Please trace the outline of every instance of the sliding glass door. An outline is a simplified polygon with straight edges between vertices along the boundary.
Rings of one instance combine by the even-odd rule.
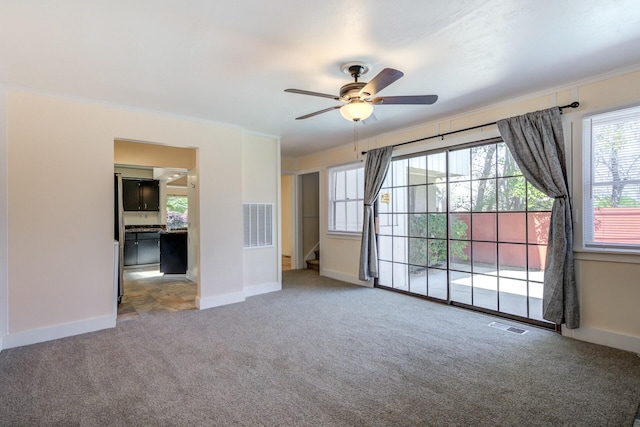
[[[380,275],[377,285],[453,303],[534,321],[542,321],[542,286],[550,212],[552,201],[527,183],[504,143],[500,139],[476,145],[453,148],[444,151],[423,153],[393,160],[378,201]]]

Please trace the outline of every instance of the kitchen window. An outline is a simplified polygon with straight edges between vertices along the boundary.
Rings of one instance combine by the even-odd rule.
[[[188,198],[185,196],[167,196],[166,202],[167,220],[167,228],[171,230],[180,229],[186,229],[188,226]]]
[[[362,163],[329,169],[329,213],[328,230],[331,232],[362,233],[364,188],[364,168]]]
[[[583,145],[584,149],[583,174],[583,211],[584,243],[585,247],[614,249],[640,250],[640,106],[604,113],[591,115],[583,118]]]

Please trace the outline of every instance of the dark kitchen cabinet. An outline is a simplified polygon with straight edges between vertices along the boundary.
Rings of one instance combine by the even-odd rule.
[[[141,265],[159,263],[160,259],[160,247],[159,232],[138,232],[136,233],[126,233],[124,251],[124,266]]]
[[[123,181],[123,206],[125,211],[159,211],[159,180],[147,180],[124,178]]]
[[[160,259],[159,233],[148,232],[146,233],[137,233],[137,241],[138,245],[137,252],[137,265],[147,264],[158,263]]]
[[[136,265],[137,263],[137,250],[136,233],[126,233],[125,236],[124,253],[123,258],[123,262],[125,266]]]
[[[139,210],[150,211],[159,211],[159,181],[154,180],[152,181],[142,181],[140,195],[141,193],[141,199],[140,203],[141,209]]]
[[[138,180],[123,179],[122,182],[123,204],[123,209],[126,211],[138,211],[140,206],[140,181]]]
[[[188,259],[187,254],[187,232],[177,232],[173,233],[164,233],[160,235],[160,247],[161,251],[160,256],[160,272],[167,274],[185,274],[187,270],[187,263]]]

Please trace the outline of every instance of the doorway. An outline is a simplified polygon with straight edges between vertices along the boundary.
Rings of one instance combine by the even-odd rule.
[[[115,140],[114,145],[114,171],[121,179],[122,208],[116,211],[116,237],[121,247],[121,288],[119,292],[118,320],[127,320],[149,312],[195,310],[198,290],[196,281],[198,264],[196,255],[199,230],[197,212],[198,194],[195,187],[188,184],[196,178],[196,149],[163,146],[154,144]],[[141,201],[136,207],[132,200],[138,192]]]
[[[299,248],[298,253],[299,258],[296,267],[297,269],[310,268],[320,272],[320,219],[319,196],[319,172],[313,172],[298,176],[299,191],[298,196],[298,213],[297,230],[298,234],[297,239]]]
[[[294,234],[293,232],[294,228],[293,218],[295,218],[294,211],[295,199],[294,195],[295,187],[295,176],[291,174],[281,174],[281,235],[282,257],[282,271],[292,270],[292,265],[295,265],[295,242],[293,238]]]
[[[164,312],[193,310],[197,308],[195,302],[197,291],[196,283],[189,280],[183,275],[165,275],[159,271],[158,265],[150,265],[141,267],[127,267],[124,271],[124,294],[118,308],[118,321],[133,319],[145,314],[153,312]]]

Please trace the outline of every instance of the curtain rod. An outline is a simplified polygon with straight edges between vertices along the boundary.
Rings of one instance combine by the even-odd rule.
[[[487,123],[480,125],[475,126],[453,131],[414,140],[396,144],[392,145],[392,147],[396,147],[427,140],[435,138],[443,138],[446,136],[457,133],[463,132],[480,128],[497,124],[497,120],[496,122]],[[580,104],[577,102],[572,102],[572,103],[559,107],[560,111],[567,108],[578,108]],[[368,152],[366,151],[362,151],[361,154],[364,155]]]

